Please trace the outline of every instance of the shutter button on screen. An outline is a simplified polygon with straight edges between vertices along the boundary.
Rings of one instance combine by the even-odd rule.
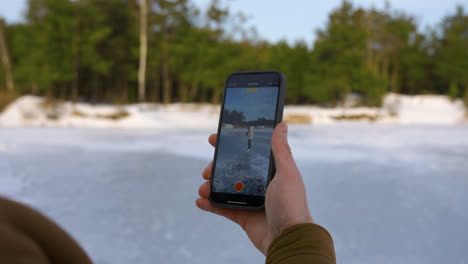
[[[239,192],[243,190],[244,186],[244,185],[243,183],[239,181],[239,182],[236,183],[234,187],[237,192]]]

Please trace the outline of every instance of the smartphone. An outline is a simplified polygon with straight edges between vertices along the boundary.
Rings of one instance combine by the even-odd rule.
[[[275,173],[274,159],[271,150],[271,137],[275,126],[282,121],[286,86],[286,77],[279,71],[256,71],[254,72],[239,72],[230,74],[225,83],[217,136],[217,142],[214,155],[211,179],[211,187],[210,200],[212,204],[221,207],[257,210],[264,208],[266,190]]]

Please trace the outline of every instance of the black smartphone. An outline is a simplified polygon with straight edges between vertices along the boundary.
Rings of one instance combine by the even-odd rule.
[[[211,187],[210,200],[212,204],[222,207],[258,210],[264,208],[266,190],[268,185],[275,173],[274,159],[271,150],[271,137],[275,126],[282,121],[286,86],[286,77],[279,71],[256,71],[254,72],[239,72],[230,74],[226,79],[217,134],[217,142],[214,155],[211,179]]]

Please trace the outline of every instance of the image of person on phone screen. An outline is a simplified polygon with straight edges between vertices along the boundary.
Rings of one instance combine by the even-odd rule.
[[[252,141],[254,137],[254,126],[250,125],[249,127],[248,125],[248,130],[247,134],[248,140],[248,147],[247,152],[250,152],[252,147]]]

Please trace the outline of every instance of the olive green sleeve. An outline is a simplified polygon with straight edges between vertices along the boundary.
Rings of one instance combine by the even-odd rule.
[[[315,224],[301,224],[289,228],[283,231],[270,245],[267,255],[266,264],[300,264],[304,263],[313,264],[335,264],[336,262],[333,241],[327,230],[320,226]]]
[[[55,223],[35,210],[22,204],[6,199],[0,197],[0,263],[24,264],[28,263],[47,264],[64,263],[75,264],[85,264],[92,262],[82,248],[76,243],[74,239]]]

